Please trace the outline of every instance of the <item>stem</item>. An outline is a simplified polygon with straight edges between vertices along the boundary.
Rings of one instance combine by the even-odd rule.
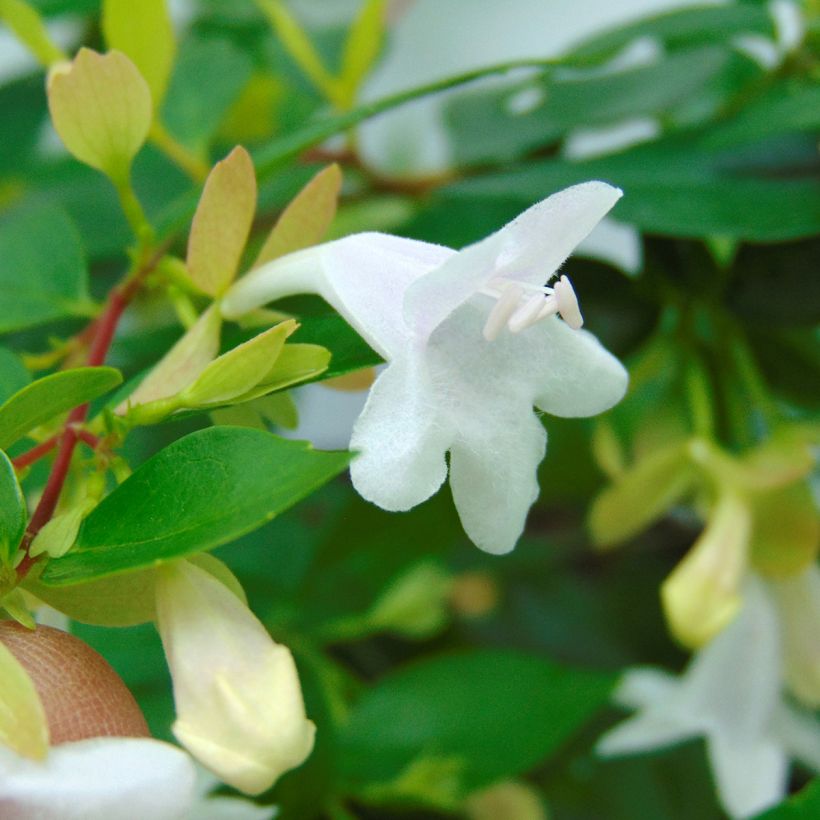
[[[175,139],[160,121],[155,120],[150,129],[149,136],[151,142],[182,169],[194,181],[200,183],[206,179],[210,170],[208,164]]]
[[[68,473],[76,444],[79,440],[98,442],[96,437],[87,438],[80,429],[87,417],[89,407],[87,403],[74,408],[69,414],[63,432],[58,438],[59,445],[52,469],[41,497],[30,520],[20,547],[26,553],[17,568],[18,583],[24,578],[37,559],[31,557],[28,551],[33,539],[53,515]],[[110,292],[104,311],[92,324],[94,331],[87,358],[88,366],[98,366],[104,363],[119,321],[125,309],[138,290],[144,278],[158,263],[162,252],[157,252],[121,285]]]
[[[59,435],[54,435],[45,441],[39,444],[12,460],[13,467],[19,471],[31,465],[50,452],[56,447],[59,441]]]
[[[123,212],[135,236],[141,245],[147,244],[153,234],[153,230],[145,215],[143,208],[131,185],[130,177],[127,172],[122,178],[112,179],[118,195]]]

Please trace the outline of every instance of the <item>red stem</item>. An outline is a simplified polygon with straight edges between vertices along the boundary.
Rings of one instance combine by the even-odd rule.
[[[34,463],[47,454],[56,447],[60,439],[60,435],[55,435],[13,459],[12,464],[16,470],[21,470]]]
[[[17,568],[18,580],[22,580],[36,561],[27,553],[32,541],[43,526],[51,519],[67,476],[74,450],[78,440],[86,440],[83,431],[77,431],[86,419],[89,405],[85,404],[73,409],[68,416],[63,433],[59,437],[59,447],[46,486],[31,518],[20,547],[26,553]],[[143,267],[139,274],[124,285],[111,291],[104,311],[92,324],[94,332],[87,359],[88,366],[98,366],[104,363],[122,313],[136,293],[144,277],[156,264],[159,258],[158,254]],[[93,437],[95,445],[97,440]]]

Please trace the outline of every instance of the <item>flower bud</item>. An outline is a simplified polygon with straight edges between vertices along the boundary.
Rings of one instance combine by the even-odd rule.
[[[187,561],[176,561],[157,570],[156,603],[158,626],[171,672],[177,718],[172,730],[179,741],[201,762],[225,782],[249,794],[257,794],[269,788],[281,774],[303,763],[312,749],[315,726],[306,719],[297,672],[289,649],[274,642],[263,626],[236,595],[208,573]]]
[[[745,501],[733,494],[727,494],[718,501],[701,536],[663,584],[661,590],[662,601],[670,630],[681,643],[691,648],[699,648],[708,642],[734,619],[741,604],[740,586],[746,571],[748,560],[748,546],[751,524],[751,513]]]

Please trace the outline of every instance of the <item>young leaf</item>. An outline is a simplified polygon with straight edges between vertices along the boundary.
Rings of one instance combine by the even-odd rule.
[[[246,150],[238,146],[223,160],[215,165],[207,180],[195,214],[188,243],[187,264],[192,280],[204,292],[212,296],[220,296],[234,279],[251,226],[256,206],[257,189],[253,164]]]
[[[222,320],[219,311],[212,306],[201,314],[198,320],[176,343],[143,380],[131,396],[120,405],[118,410],[124,413],[127,407],[146,403],[174,395],[193,382],[216,356],[218,352]]]
[[[208,365],[197,379],[179,396],[186,407],[195,407],[211,404],[218,404],[233,400],[252,389],[263,380],[283,351],[287,337],[293,333],[297,326],[295,321],[288,320],[262,333],[222,355]]]
[[[27,521],[27,511],[24,497],[16,476],[13,466],[4,452],[0,451],[0,566],[8,566],[24,533]]]
[[[360,84],[378,56],[384,33],[386,10],[385,0],[365,0],[350,30],[343,53],[339,91],[347,108],[353,104]]]
[[[236,402],[243,402],[252,400],[273,392],[316,377],[327,369],[330,359],[330,353],[323,347],[307,344],[288,344],[284,348],[273,366],[257,385],[247,392],[235,398]]]
[[[101,171],[119,184],[127,180],[132,159],[145,141],[152,119],[151,93],[145,80],[130,59],[120,52],[112,51],[104,55],[82,47],[72,63],[58,66],[50,72],[47,90],[50,110],[54,126],[68,150],[79,160]]]
[[[16,212],[0,223],[0,333],[16,330],[70,316],[88,315],[90,304],[87,289],[87,270],[80,238],[74,225],[60,208],[48,205]]]
[[[164,97],[173,64],[175,49],[174,33],[165,0],[141,0],[138,4],[128,0],[105,0],[103,7],[102,26],[108,48],[119,50],[132,60],[148,84],[155,109],[159,107]]]
[[[252,266],[254,268],[283,255],[317,244],[323,239],[335,216],[342,182],[342,172],[338,165],[334,163],[316,174],[288,205],[282,213],[271,231]]]
[[[460,759],[463,763],[464,788],[468,791],[523,772],[543,760],[604,705],[615,680],[612,675],[557,666],[540,657],[512,651],[477,650],[427,659],[393,673],[368,690],[354,707],[340,739],[343,752],[340,758],[345,778],[354,784],[383,783],[398,777],[421,754]]]
[[[121,383],[122,377],[118,370],[108,367],[87,367],[61,371],[39,379],[16,393],[0,406],[0,449],[5,449],[34,428],[44,423],[53,417],[104,394]]]
[[[52,64],[66,58],[60,50],[51,40],[40,15],[36,9],[21,0],[0,0],[0,19],[6,24],[42,65],[47,67]]]
[[[50,561],[40,579],[45,584],[66,585],[153,565],[160,561],[181,557],[226,543],[265,523],[343,470],[349,459],[349,453],[315,451],[307,443],[288,441],[258,430],[230,427],[212,427],[181,438],[147,461],[97,506],[84,522],[74,549],[63,558]]]

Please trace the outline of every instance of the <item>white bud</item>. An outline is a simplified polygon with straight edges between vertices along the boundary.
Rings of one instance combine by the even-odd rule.
[[[177,718],[172,730],[179,741],[201,762],[225,782],[250,795],[264,792],[285,772],[303,763],[312,750],[315,727],[306,717],[296,668],[289,649],[275,643],[255,616],[234,593],[208,573],[187,561],[178,561],[158,569],[156,606],[158,626],[171,672]]]

